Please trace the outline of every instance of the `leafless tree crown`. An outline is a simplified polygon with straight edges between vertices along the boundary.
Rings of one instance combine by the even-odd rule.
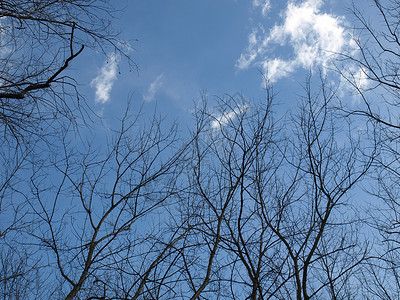
[[[118,51],[123,55],[124,46],[110,25],[113,9],[108,0],[49,1],[0,1],[0,8],[0,298],[5,299],[381,299],[398,299],[400,292],[399,270],[400,168],[398,107],[400,103],[398,69],[400,4],[397,0],[373,1],[380,18],[379,26],[366,20],[360,8],[353,7],[353,14],[358,22],[358,55],[341,55],[337,63],[352,63],[361,68],[372,84],[365,91],[358,87],[354,75],[339,68],[338,73],[353,87],[361,101],[351,105],[342,100],[341,84],[333,84],[322,74],[311,74],[305,78],[302,93],[291,99],[294,108],[283,115],[276,107],[279,98],[267,80],[263,102],[250,101],[241,93],[212,100],[203,95],[193,111],[194,125],[184,139],[176,123],[169,125],[155,114],[151,118],[140,111],[133,114],[129,103],[118,128],[112,130],[106,145],[96,145],[89,131],[77,144],[71,125],[90,108],[79,95],[78,83],[67,75],[68,69],[87,48]]]

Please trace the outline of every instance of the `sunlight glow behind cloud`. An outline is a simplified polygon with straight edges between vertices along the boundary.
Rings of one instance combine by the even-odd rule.
[[[239,69],[245,69],[251,66],[261,66],[263,70],[272,82],[284,77],[288,76],[299,68],[310,69],[316,66],[320,66],[325,72],[330,65],[330,59],[336,53],[341,53],[345,51],[345,48],[354,44],[350,35],[343,26],[344,21],[340,18],[330,14],[319,12],[323,2],[322,0],[308,0],[299,4],[290,1],[283,15],[283,23],[274,25],[268,34],[264,28],[257,28],[250,34],[247,48],[237,61],[236,66]],[[290,48],[293,52],[288,60],[280,57],[269,57],[273,46],[280,46]]]
[[[107,60],[102,67],[97,77],[92,80],[91,85],[95,87],[96,91],[96,95],[95,100],[96,103],[105,103],[109,101],[110,97],[110,93],[117,76],[117,69],[119,58],[114,54],[110,54]]]
[[[156,94],[163,85],[163,80],[164,74],[160,74],[150,85],[147,94],[143,96],[144,101],[149,102],[153,101]]]

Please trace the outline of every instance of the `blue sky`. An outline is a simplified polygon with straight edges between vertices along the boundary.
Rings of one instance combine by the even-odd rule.
[[[94,101],[97,112],[117,113],[130,95],[135,105],[150,108],[157,106],[158,111],[173,118],[181,118],[189,117],[195,101],[199,101],[201,92],[206,92],[209,98],[240,92],[251,101],[261,101],[264,96],[262,73],[267,74],[281,98],[290,98],[299,91],[306,74],[310,71],[322,70],[326,75],[331,73],[333,52],[353,51],[351,15],[345,9],[351,5],[351,1],[325,0],[280,1],[260,0],[207,0],[201,1],[173,0],[165,1],[157,0],[135,1],[127,2],[126,10],[119,13],[114,25],[121,30],[121,39],[128,41],[132,48],[129,53],[139,69],[129,70],[126,61],[112,54],[106,59],[101,54],[84,58],[90,65],[85,73],[89,89],[85,92],[90,101]],[[350,70],[359,77],[357,79],[360,86],[366,85],[362,71],[349,65]]]

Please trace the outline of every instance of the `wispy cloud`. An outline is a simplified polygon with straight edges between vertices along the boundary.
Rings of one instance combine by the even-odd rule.
[[[344,53],[346,47],[354,45],[350,33],[345,30],[343,19],[334,15],[321,12],[322,0],[308,0],[299,4],[290,1],[284,13],[282,24],[277,24],[267,33],[264,28],[255,29],[249,36],[249,41],[247,49],[241,55],[235,66],[240,69],[245,69],[253,65],[261,67],[272,82],[284,77],[288,76],[299,68],[309,69],[318,66],[322,67],[325,71],[330,65],[330,60],[335,53]],[[285,59],[280,57],[271,57],[270,53],[274,46],[288,47],[292,52],[289,59]]]
[[[97,77],[92,80],[91,85],[95,87],[96,91],[95,98],[95,103],[107,103],[110,99],[110,93],[117,76],[117,70],[119,58],[116,54],[110,54],[98,74]]]
[[[144,101],[149,102],[153,101],[156,94],[163,85],[163,80],[164,74],[160,74],[150,85],[146,95],[143,96]]]
[[[271,7],[271,5],[270,0],[253,0],[253,6],[257,8],[261,8],[261,11],[264,16],[266,16],[269,11]]]
[[[248,44],[247,48],[245,52],[241,54],[240,58],[238,59],[236,63],[236,67],[240,69],[247,69],[256,59],[263,51],[264,46],[261,44],[265,43],[265,41],[263,36],[265,32],[263,28],[258,28],[260,29],[253,29],[252,33],[249,35],[248,40]]]
[[[241,114],[245,113],[246,111],[249,107],[249,105],[238,105],[236,108],[230,111],[224,113],[218,116],[214,117],[214,119],[211,123],[211,128],[215,129],[219,129],[223,126],[224,126],[228,125],[230,121],[237,117]]]

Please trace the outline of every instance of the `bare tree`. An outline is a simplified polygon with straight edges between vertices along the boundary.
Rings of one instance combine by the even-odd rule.
[[[15,265],[15,269],[2,271],[2,294],[15,298],[21,297],[13,291],[32,295],[37,284],[38,298],[93,299],[138,299],[159,263],[170,255],[169,251],[189,231],[185,224],[173,227],[168,215],[177,200],[174,195],[178,189],[176,185],[181,171],[183,151],[177,141],[175,128],[165,132],[161,129],[160,119],[156,118],[147,123],[126,114],[106,152],[91,148],[90,144],[78,148],[65,136],[63,141],[64,151],[54,156],[48,165],[37,166],[26,176],[30,188],[23,184],[14,185],[12,196],[14,205],[21,203],[24,212],[18,226],[27,220],[28,226],[10,231],[2,237],[2,254],[15,253],[10,258],[4,257],[3,267],[7,265],[4,259],[14,259],[20,248],[23,254],[22,269]],[[26,287],[13,287],[13,278],[21,276],[20,285],[26,281]],[[34,273],[35,279],[28,275]]]
[[[74,118],[88,110],[83,99],[79,95],[76,81],[66,73],[69,66],[83,51],[85,47],[96,48],[106,51],[115,51],[122,55],[126,55],[126,45],[123,41],[118,39],[118,33],[113,30],[110,21],[116,11],[109,1],[103,0],[91,1],[87,0],[69,1],[17,1],[11,0],[0,2],[0,30],[1,44],[0,59],[1,63],[0,78],[0,123],[1,135],[7,138],[14,138],[21,142],[33,135],[45,136],[50,133],[50,129],[56,127],[57,122],[74,122]]]
[[[350,192],[369,170],[374,158],[374,148],[367,154],[362,146],[363,136],[352,134],[352,126],[349,118],[342,118],[338,123],[339,115],[334,114],[336,91],[322,80],[320,89],[314,89],[309,80],[305,87],[305,97],[301,99],[298,113],[289,119],[274,120],[272,108],[273,92],[268,86],[266,104],[258,106],[249,103],[243,98],[232,98],[220,101],[220,113],[212,114],[204,107],[197,111],[197,133],[193,146],[193,161],[189,171],[190,193],[187,197],[186,214],[192,227],[192,246],[185,249],[183,258],[186,262],[185,277],[193,299],[299,299],[322,298],[342,299],[355,297],[357,281],[355,275],[368,255],[368,248],[357,234],[358,220],[351,212]],[[285,122],[289,125],[277,126]]]
[[[180,298],[203,299],[299,299],[322,298],[342,299],[356,297],[356,275],[366,258],[369,250],[357,234],[358,223],[351,211],[350,192],[371,166],[375,153],[366,153],[362,146],[362,136],[354,133],[350,120],[334,114],[335,91],[323,80],[318,90],[308,80],[297,112],[291,117],[274,118],[272,88],[268,87],[265,104],[249,104],[241,95],[220,99],[218,112],[209,111],[206,103],[195,110],[196,127],[186,146],[179,145],[176,128],[163,132],[159,117],[143,123],[139,116],[130,116],[128,110],[107,149],[94,147],[89,143],[77,146],[68,134],[61,136],[62,151],[52,154],[45,160],[36,160],[18,182],[14,182],[3,199],[13,199],[8,209],[13,217],[1,241],[3,270],[1,292],[14,298],[25,297],[71,299],[173,299]],[[7,269],[7,261],[15,261],[20,256],[22,264]]]
[[[368,18],[368,13],[362,10],[362,8],[353,6],[351,11],[357,22],[355,31],[357,35],[358,55],[342,55],[346,64],[356,65],[368,81],[368,86],[363,88],[358,85],[356,75],[351,72],[340,72],[353,87],[362,101],[361,105],[353,106],[341,106],[341,110],[349,115],[365,117],[367,127],[374,129],[374,135],[370,138],[378,140],[379,152],[367,191],[376,199],[376,204],[372,206],[368,213],[368,223],[377,237],[374,241],[374,258],[367,266],[360,277],[365,291],[365,297],[373,297],[377,299],[398,299],[399,290],[399,250],[397,241],[399,236],[398,224],[399,216],[399,158],[399,112],[398,108],[400,103],[399,59],[400,41],[399,23],[400,2],[396,0],[383,1],[379,0],[372,1],[374,10],[374,18]]]
[[[118,35],[110,25],[110,19],[116,10],[106,1],[90,1],[86,0],[70,1],[0,1],[0,133],[1,137],[0,162],[2,167],[0,174],[0,194],[5,195],[12,186],[16,173],[25,171],[33,160],[43,160],[45,155],[52,151],[58,151],[51,148],[55,142],[54,136],[62,135],[74,125],[82,114],[90,117],[89,108],[79,94],[76,81],[66,73],[69,66],[86,47],[112,50],[124,54],[124,44],[118,40]],[[3,227],[0,234],[4,234],[13,224]],[[83,121],[90,119],[82,117]]]
[[[272,217],[266,209],[266,220],[284,245],[292,269],[286,272],[285,280],[293,280],[292,295],[296,294],[296,299],[309,299],[313,297],[323,297],[335,299],[346,298],[347,288],[354,289],[348,275],[365,259],[367,251],[364,244],[357,237],[356,220],[348,211],[352,206],[348,198],[348,193],[369,169],[374,158],[374,147],[369,155],[365,155],[361,146],[362,136],[352,134],[353,130],[350,120],[345,118],[339,118],[332,109],[336,100],[336,90],[329,86],[325,80],[321,80],[320,88],[313,89],[310,80],[306,82],[304,99],[294,123],[297,129],[294,135],[293,153],[289,162],[294,168],[292,178],[286,186],[290,187],[279,198],[278,206],[282,212]],[[281,214],[288,215],[285,219]]]
[[[118,39],[118,34],[112,27],[110,21],[117,10],[107,1],[98,0],[94,1],[83,0],[73,1],[0,1],[0,141],[0,216],[1,220],[0,237],[2,241],[1,259],[3,268],[0,277],[5,297],[27,298],[23,293],[30,290],[32,295],[33,272],[36,272],[41,264],[37,264],[40,253],[33,248],[18,247],[13,243],[7,244],[17,232],[23,236],[39,225],[33,217],[36,213],[29,199],[21,200],[26,191],[17,196],[21,187],[29,185],[30,175],[38,180],[47,181],[42,170],[47,167],[52,155],[61,149],[57,143],[57,136],[64,136],[71,127],[77,125],[80,115],[90,116],[89,108],[79,94],[76,81],[68,75],[68,69],[72,62],[87,48],[95,48],[105,51],[115,51],[125,56],[126,45]],[[19,292],[12,296],[4,291],[12,289]],[[15,262],[15,268],[10,266],[10,262]],[[16,287],[23,284],[25,289]]]
[[[364,105],[357,109],[348,110],[347,112],[356,115],[367,116],[370,120],[386,126],[393,129],[399,129],[398,117],[390,112],[395,112],[399,104],[399,95],[400,86],[398,68],[399,70],[399,56],[398,51],[400,46],[399,33],[399,25],[398,14],[400,10],[400,5],[399,1],[395,0],[382,1],[378,0],[373,0],[374,12],[374,21],[368,17],[368,13],[364,11],[360,7],[352,6],[351,11],[356,20],[356,27],[354,35],[354,40],[357,46],[357,53],[353,55],[347,54],[340,54],[340,61],[344,61],[344,65],[341,64],[338,70],[341,75],[350,83],[362,100]],[[359,86],[360,76],[368,82],[366,87]],[[358,75],[354,73],[351,69],[355,65],[358,69]]]
[[[107,1],[57,1],[1,1],[0,6],[1,47],[0,118],[1,135],[0,156],[3,167],[0,174],[0,295],[5,299],[295,299],[349,299],[374,296],[384,299],[393,299],[398,291],[398,182],[398,126],[390,114],[382,115],[375,110],[365,91],[361,90],[350,76],[349,80],[360,93],[364,107],[358,110],[341,107],[337,91],[321,76],[317,87],[307,78],[297,109],[289,115],[274,113],[274,90],[267,84],[265,101],[259,104],[251,103],[241,95],[228,96],[218,100],[216,111],[210,109],[205,99],[195,110],[195,127],[189,140],[181,144],[176,126],[163,131],[161,119],[155,116],[148,122],[128,110],[108,144],[97,147],[92,140],[77,145],[68,127],[87,108],[79,97],[74,80],[65,71],[86,47],[111,47],[115,52],[124,49],[106,21],[111,8]],[[367,48],[359,42],[362,58],[344,57],[358,64],[377,86],[391,92],[392,108],[397,106],[397,65],[388,63],[399,53],[387,46],[398,44],[394,10],[374,1],[389,33],[381,38],[356,10],[356,15],[374,42],[375,48]],[[359,233],[361,224],[351,196],[373,165],[375,173],[380,185],[370,192],[387,203],[387,209],[373,215],[374,225],[382,235],[381,245],[369,246]],[[353,124],[353,115],[364,115],[375,125],[372,138]],[[376,137],[379,133],[382,156],[376,159]],[[381,50],[380,56],[374,56],[375,49]],[[338,114],[337,106],[347,114]]]

